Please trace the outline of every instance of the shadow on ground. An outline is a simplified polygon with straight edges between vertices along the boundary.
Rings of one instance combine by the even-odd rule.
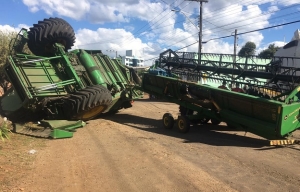
[[[133,128],[138,129],[145,131],[169,136],[183,139],[185,143],[202,143],[215,146],[234,146],[256,148],[261,148],[269,145],[269,141],[264,139],[255,138],[247,136],[247,133],[243,132],[238,132],[237,130],[231,129],[226,126],[222,125],[214,125],[210,124],[200,125],[192,125],[189,132],[185,134],[177,131],[176,122],[172,130],[164,129],[162,124],[162,120],[158,120],[126,114],[115,114],[113,115],[105,115],[100,118],[113,121],[122,124],[127,125]],[[245,133],[245,136],[237,135],[238,134]],[[138,125],[147,126],[144,128]]]

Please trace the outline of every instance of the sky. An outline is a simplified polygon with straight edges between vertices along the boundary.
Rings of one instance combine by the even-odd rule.
[[[125,55],[125,50],[135,50],[138,56],[142,56],[145,60],[146,65],[151,65],[161,52],[168,49],[190,52],[198,52],[200,3],[196,1],[178,0],[2,0],[0,10],[0,31],[18,31],[22,28],[29,28],[45,18],[58,17],[67,21],[74,28],[76,39],[73,49],[97,49],[112,57]],[[203,46],[202,53],[224,53],[233,54],[234,46],[234,32],[241,33],[278,25],[300,20],[300,0],[210,0],[202,3],[202,38]],[[238,35],[238,50],[249,41],[255,42],[257,49],[257,54],[274,42],[276,46],[282,46],[290,41],[295,31],[300,28],[300,21],[296,23],[254,32]]]

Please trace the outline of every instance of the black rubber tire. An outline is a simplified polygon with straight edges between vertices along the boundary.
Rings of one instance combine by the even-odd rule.
[[[28,47],[33,54],[40,56],[53,56],[54,52],[53,54],[52,48],[55,43],[59,43],[65,46],[65,51],[69,50],[74,45],[75,39],[75,34],[73,29],[69,23],[64,20],[60,18],[50,18],[48,19],[44,19],[43,21],[39,21],[38,24],[34,24],[30,29],[28,33]]]
[[[168,113],[165,113],[163,116],[162,120],[164,128],[167,129],[172,129],[174,125],[175,121],[174,120],[174,116],[173,118],[172,114]]]
[[[216,119],[211,119],[211,123],[214,125],[218,125],[222,122]]]
[[[201,124],[207,124],[209,122],[210,118],[206,117],[206,118],[199,119],[198,122]]]
[[[106,109],[112,101],[112,97],[110,92],[108,89],[101,85],[93,85],[74,93],[69,95],[69,97],[63,99],[64,104],[63,105],[63,110],[65,115],[67,119],[74,120],[89,120],[96,117]],[[84,117],[84,114],[94,109],[101,107],[102,106],[103,107],[99,113],[93,114],[92,115],[88,117]]]
[[[237,127],[230,123],[226,122],[228,128],[235,129],[237,129]]]
[[[178,130],[179,132],[183,133],[187,133],[189,131],[190,127],[190,123],[189,119],[185,116],[178,116],[177,122]]]

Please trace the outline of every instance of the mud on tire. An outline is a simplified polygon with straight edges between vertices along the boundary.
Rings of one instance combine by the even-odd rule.
[[[62,44],[65,48],[65,52],[66,51],[71,48],[74,44],[75,40],[75,34],[73,29],[69,23],[62,19],[58,18],[50,18],[48,19],[44,19],[43,21],[39,21],[38,24],[34,24],[30,29],[28,33],[28,39],[29,37],[28,43],[27,43],[30,50],[33,54],[40,56],[52,56],[53,54],[52,47],[53,49],[53,44],[58,43]]]

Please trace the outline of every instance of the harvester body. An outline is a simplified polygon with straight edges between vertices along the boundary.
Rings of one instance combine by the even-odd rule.
[[[134,88],[140,83],[140,79],[133,69],[125,66],[117,59],[112,59],[98,50],[88,50],[78,49],[70,51],[65,50],[68,48],[67,40],[72,41],[73,36],[57,41],[52,40],[53,33],[45,28],[52,25],[59,30],[63,30],[70,27],[66,22],[58,18],[51,18],[42,22],[43,28],[36,26],[29,32],[23,28],[11,45],[11,54],[5,67],[6,74],[13,87],[1,97],[1,111],[2,115],[7,117],[15,123],[22,123],[31,121],[36,122],[40,120],[72,120],[69,127],[74,123],[80,125],[77,121],[81,120],[85,121],[94,118],[102,113],[114,113],[123,108],[128,108],[132,106],[132,101],[137,98],[141,98],[144,93]],[[49,37],[45,38],[33,39],[38,35],[32,35],[38,31],[49,31]],[[27,54],[23,52],[23,48],[26,43],[34,54]],[[37,135],[31,134],[35,136],[48,136],[41,134]],[[36,49],[37,46],[44,50]],[[60,34],[67,34],[63,33],[56,32]],[[72,30],[68,33],[72,34]],[[61,29],[59,25],[63,26]]]

